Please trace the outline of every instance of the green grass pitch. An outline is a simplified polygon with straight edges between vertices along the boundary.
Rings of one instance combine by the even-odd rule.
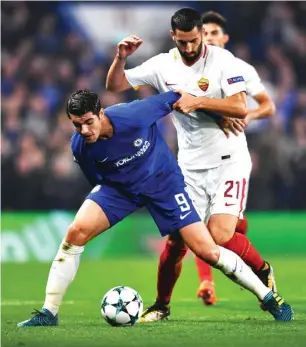
[[[169,321],[146,324],[138,324],[133,327],[117,328],[109,326],[102,318],[100,312],[100,301],[107,290],[116,285],[127,285],[137,290],[143,298],[146,307],[152,303],[155,297],[157,259],[144,258],[137,259],[103,260],[95,262],[82,262],[76,278],[65,297],[60,313],[60,326],[52,328],[16,328],[16,323],[29,317],[33,308],[40,308],[43,302],[45,285],[49,268],[48,264],[29,263],[25,264],[2,264],[2,347],[20,346],[38,347],[64,346],[79,347],[102,346],[107,347],[158,346],[195,347],[199,346],[242,347],[254,346],[259,347],[297,347],[306,345],[306,259],[300,256],[296,258],[274,256],[271,260],[275,270],[280,292],[293,307],[295,311],[295,321],[288,323],[275,322],[269,314],[260,311],[255,297],[215,271],[217,290],[219,301],[217,307],[204,307],[195,297],[198,282],[194,262],[190,258],[185,261],[182,275],[176,286],[171,307],[172,313]]]

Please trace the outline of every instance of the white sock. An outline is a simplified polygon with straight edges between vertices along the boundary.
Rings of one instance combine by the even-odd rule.
[[[80,256],[84,249],[84,246],[75,246],[68,243],[64,241],[61,245],[51,267],[46,288],[46,294],[45,301],[43,307],[49,310],[54,316],[58,313],[60,305],[68,287],[74,278],[78,269],[80,260]]]
[[[219,269],[228,277],[236,283],[247,289],[253,293],[261,300],[271,291],[268,287],[266,287],[258,277],[244,262],[238,255],[231,251],[222,247],[218,246],[220,251],[220,257],[215,267]]]

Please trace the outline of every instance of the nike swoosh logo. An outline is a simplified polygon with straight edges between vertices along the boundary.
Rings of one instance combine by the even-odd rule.
[[[180,219],[182,220],[186,218],[192,211],[190,211],[184,215],[180,215]]]
[[[232,271],[234,272],[232,273],[235,273],[237,268],[237,259],[236,262],[235,266]]]
[[[238,204],[230,203],[225,203],[225,206],[233,206]]]
[[[101,163],[105,162],[108,158],[108,157],[104,159],[101,161],[97,161],[100,163]]]
[[[178,85],[176,84],[178,83],[170,83],[166,82],[166,84],[165,82],[166,86]]]

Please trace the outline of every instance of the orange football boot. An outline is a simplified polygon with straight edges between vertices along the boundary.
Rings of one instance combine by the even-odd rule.
[[[214,282],[206,280],[202,281],[199,288],[197,291],[197,297],[203,301],[203,304],[207,306],[216,305],[217,301],[217,299],[215,289]]]

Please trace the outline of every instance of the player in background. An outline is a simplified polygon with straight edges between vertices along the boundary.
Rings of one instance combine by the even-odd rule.
[[[170,92],[125,104],[119,104],[102,110],[98,94],[86,90],[79,90],[70,97],[67,104],[67,114],[76,130],[72,136],[71,145],[74,158],[93,187],[71,224],[50,269],[43,308],[31,318],[18,324],[19,327],[38,326],[51,326],[58,325],[58,311],[64,295],[77,272],[82,252],[89,241],[143,206],[147,207],[160,230],[161,235],[172,233],[174,238],[180,239],[198,256],[217,268],[234,281],[253,292],[263,303],[276,320],[288,321],[293,319],[292,309],[279,295],[264,285],[245,263],[235,253],[216,245],[194,206],[188,194],[182,173],[173,154],[157,129],[156,121],[167,115],[180,97],[178,93]]]
[[[128,56],[134,53],[143,42],[136,34],[119,42],[117,52],[107,76],[106,86],[108,90],[118,92],[148,84],[154,87],[160,92],[183,89],[192,94],[174,104],[177,111],[172,112],[173,121],[177,131],[179,148],[178,161],[193,198],[216,243],[238,254],[271,289],[275,286],[272,267],[263,259],[244,234],[235,233],[237,222],[245,207],[247,187],[251,170],[251,161],[247,146],[245,135],[242,131],[238,136],[231,134],[227,138],[215,122],[216,117],[234,117],[247,115],[245,96],[246,88],[240,65],[234,56],[225,49],[204,44],[201,14],[191,8],[182,8],[171,17],[171,35],[176,47],[168,52],[153,57],[134,69],[124,70]],[[170,315],[169,303],[173,289],[182,269],[182,261],[188,249],[170,236],[160,257],[158,274],[156,303],[143,313],[143,321],[148,321],[164,319]]]
[[[254,67],[246,62],[236,57],[240,67],[245,81],[248,98],[253,98],[258,103],[258,107],[254,109],[248,109],[248,113],[244,120],[246,126],[251,121],[269,117],[273,115],[275,111],[275,106],[272,100],[261,81]],[[229,36],[226,30],[226,19],[220,14],[216,12],[210,11],[202,14],[202,20],[204,32],[203,37],[204,44],[211,45],[224,48],[229,40]],[[217,300],[211,267],[200,259],[195,258],[200,282],[200,286],[197,292],[197,296],[202,299],[205,305],[215,305]],[[236,227],[235,232],[246,234],[248,226],[248,221],[245,215],[243,219],[239,219]]]

